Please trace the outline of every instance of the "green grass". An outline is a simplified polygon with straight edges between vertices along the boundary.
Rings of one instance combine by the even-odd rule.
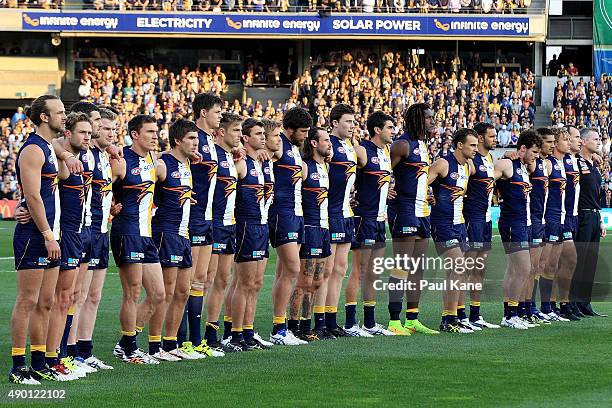
[[[44,387],[66,389],[67,402],[80,406],[188,406],[198,404],[207,407],[268,406],[302,407],[319,405],[327,407],[406,406],[459,407],[612,407],[612,366],[609,361],[612,318],[600,318],[536,328],[527,331],[493,330],[462,336],[441,335],[367,339],[344,339],[316,343],[300,347],[277,347],[267,352],[255,352],[190,362],[167,363],[154,367],[126,365],[117,360],[110,354],[119,334],[118,315],[121,293],[117,269],[112,267],[107,278],[94,337],[96,355],[115,365],[115,371],[93,374],[77,382],[53,384]],[[0,349],[6,353],[0,361],[0,373],[8,373],[10,366],[9,319],[14,300],[15,278],[12,259],[2,258],[0,262],[0,316]],[[482,311],[490,321],[497,322],[501,319],[500,288],[506,261],[498,245],[491,254]],[[272,253],[260,299],[256,327],[262,335],[267,335],[271,320],[271,287],[275,257]],[[420,318],[431,327],[438,326],[441,302],[439,293],[425,293]],[[0,257],[12,257],[12,222],[0,223]],[[597,281],[610,282],[609,275],[612,252],[603,247]],[[377,317],[382,324],[387,322],[385,295],[380,293]],[[6,380],[0,381],[0,401],[5,402],[12,387]],[[612,315],[612,303],[599,301],[597,308]],[[598,284],[597,289],[601,300],[610,288],[610,284]],[[146,336],[140,336],[140,346],[146,349]],[[28,404],[53,403],[58,401],[27,401]],[[442,276],[436,271],[427,273],[428,277]]]

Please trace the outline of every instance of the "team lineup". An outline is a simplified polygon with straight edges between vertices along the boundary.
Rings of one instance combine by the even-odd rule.
[[[92,338],[111,251],[119,272],[123,294],[119,315],[121,335],[112,352],[121,361],[137,365],[221,357],[233,353],[309,344],[313,341],[357,337],[463,334],[502,327],[521,330],[598,315],[589,305],[596,266],[576,248],[579,224],[592,223],[597,241],[606,234],[591,186],[602,184],[598,164],[601,138],[595,129],[547,128],[522,131],[515,150],[494,162],[497,135],[494,125],[478,122],[473,129],[459,128],[453,135],[451,152],[432,161],[427,144],[435,125],[430,105],[416,102],[405,111],[401,135],[393,117],[376,110],[367,119],[368,138],[354,140],[355,112],[349,105],[336,104],[330,112],[330,129],[316,128],[309,112],[297,106],[285,112],[282,123],[223,113],[221,98],[206,93],[194,96],[193,121],[178,119],[169,127],[169,151],[158,154],[158,123],[153,116],[137,115],[126,125],[131,147],[115,147],[118,114],[112,107],[76,102],[67,115],[61,99],[46,94],[34,100],[28,114],[36,129],[24,143],[17,157],[17,173],[21,194],[13,245],[18,291],[11,319],[12,363],[10,383],[38,385],[45,381],[69,381],[114,367],[94,356]],[[498,227],[508,263],[503,283],[503,319],[499,325],[485,320],[479,306],[493,234],[492,207],[496,194],[500,208]],[[262,337],[255,329],[258,301],[271,244],[278,257],[272,291],[273,319],[269,336]],[[442,291],[441,322],[436,331],[418,320],[422,289]],[[429,240],[433,241],[446,279],[439,287],[423,279]],[[376,322],[377,291],[387,290],[389,323]],[[351,250],[353,263],[345,287],[345,323],[336,319]],[[388,229],[394,257],[406,261],[388,268],[385,255]],[[147,327],[148,350],[139,349],[137,337]],[[384,285],[380,285],[381,271],[391,271]],[[363,308],[362,319],[357,316],[360,290]],[[31,362],[25,362],[29,338]]]

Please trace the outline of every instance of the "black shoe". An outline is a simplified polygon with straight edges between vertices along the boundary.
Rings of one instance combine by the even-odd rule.
[[[336,326],[337,327],[329,328],[328,326],[327,330],[329,333],[337,338],[341,337],[345,337],[347,336],[343,328]]]
[[[244,340],[240,340],[239,342],[229,342],[224,348],[225,352],[231,353],[247,351],[248,347]]]
[[[207,342],[208,347],[216,351],[225,352],[233,352],[229,350],[228,350],[226,345],[224,345],[219,341],[218,340],[214,342]]]
[[[29,368],[26,366],[22,366],[12,370],[9,374],[9,382],[16,384],[25,385],[40,385],[40,382],[32,377]]]
[[[571,321],[578,321],[582,320],[579,317],[572,313],[571,308],[568,306],[561,308],[561,313],[557,315],[562,317]]]
[[[309,331],[300,331],[293,334],[299,339],[305,341],[309,343],[313,341],[319,340],[319,338],[315,332],[311,330]]]
[[[325,328],[321,330],[316,330],[315,333],[318,338],[322,340],[334,340],[338,338],[332,334],[328,329]]]
[[[248,341],[243,342],[245,343],[244,347],[246,347],[246,351],[264,350],[263,346],[256,340],[252,338]]]
[[[439,327],[439,331],[441,332],[452,333],[460,333],[461,329],[457,321],[456,321],[452,323],[446,322],[442,322]]]
[[[581,312],[580,309],[576,303],[572,302],[569,304],[571,312],[576,316],[580,318],[584,318],[587,316]]]
[[[608,315],[606,314],[600,313],[593,310],[592,306],[590,303],[586,303],[581,309],[581,310],[585,315],[592,316],[604,317],[608,317]]]

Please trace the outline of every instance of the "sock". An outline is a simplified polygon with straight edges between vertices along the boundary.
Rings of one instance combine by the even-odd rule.
[[[12,347],[11,352],[13,364],[13,370],[17,370],[16,369],[21,367],[26,366],[25,349],[26,348],[22,348]]]
[[[538,278],[534,278],[534,283],[531,298],[532,307],[535,308],[535,301],[537,297],[538,290],[539,284],[539,276]]]
[[[45,359],[46,345],[30,345],[31,357],[31,367],[35,370],[42,370],[45,366]]]
[[[349,329],[353,327],[353,326],[357,324],[356,319],[356,302],[350,302],[345,305],[346,320],[345,324],[345,328]]]
[[[311,331],[311,323],[312,319],[301,318],[299,322],[299,328],[300,332],[307,332]]]
[[[408,308],[406,311],[406,320],[418,320],[418,316],[419,310],[418,308]]]
[[[462,305],[458,305],[457,310],[457,318],[460,320],[466,319],[467,317],[466,313],[465,312],[465,306],[463,303]]]
[[[232,328],[231,333],[231,343],[240,343],[242,340],[243,342],[243,333],[242,328],[238,327],[239,328]]]
[[[518,302],[514,301],[508,301],[508,306],[509,318],[510,318],[518,316]]]
[[[316,331],[325,329],[326,325],[325,324],[325,307],[321,306],[314,306],[313,310],[314,314],[315,328]]]
[[[541,312],[545,314],[547,314],[551,312],[552,310],[550,302],[541,301]]]
[[[571,312],[570,308],[569,307],[569,302],[560,302],[560,309],[562,313],[566,313]]]
[[[243,325],[243,340],[247,342],[254,338],[254,330],[253,325]]]
[[[388,304],[388,308],[390,319],[391,320],[400,320],[400,315],[402,308],[402,302],[389,302]]]
[[[224,340],[231,336],[232,334],[232,320],[231,316],[224,316],[224,329],[223,338]]]
[[[367,328],[372,328],[376,325],[375,318],[375,308],[376,302],[372,301],[364,301],[364,326]]]
[[[152,355],[156,354],[160,350],[161,346],[161,336],[153,336],[149,335],[149,354]]]
[[[217,335],[220,323],[217,321],[213,322],[207,322],[206,324],[204,337],[205,337],[207,344],[215,344],[218,342]],[[231,332],[231,328],[230,326],[230,330]]]
[[[333,306],[326,306],[325,309],[325,326],[328,328],[332,329],[338,327],[337,322],[337,307]]]
[[[176,349],[178,345],[177,338],[178,337],[168,337],[164,336],[162,342],[162,347],[164,351],[168,352]]]
[[[177,343],[179,347],[182,346],[183,343],[187,341],[188,319],[188,306],[189,302],[187,302],[182,318],[181,323],[177,332]]]
[[[77,348],[77,344],[68,344],[66,349],[67,351],[67,352],[66,356],[74,357],[77,357],[78,355]],[[64,357],[65,357],[65,356],[61,356]]]
[[[188,318],[190,337],[189,335],[190,340],[194,346],[200,345],[202,341],[201,330],[201,316],[203,305],[203,291],[190,290],[190,295],[188,301]]]
[[[286,330],[285,316],[274,316],[273,319],[273,324],[272,335],[274,335],[278,333],[278,332],[282,330]]]
[[[74,312],[74,308],[72,305],[69,309],[62,337],[60,344],[60,349],[59,356],[62,358],[70,355],[74,357],[74,355],[71,355],[68,351],[68,346],[67,344],[72,324]]]
[[[59,356],[57,352],[45,352],[45,360],[46,364],[50,367],[52,367],[59,364],[60,361]]]
[[[288,322],[287,326],[289,330],[293,332],[294,334],[298,332],[299,330],[299,320],[295,319],[289,319]]]
[[[504,317],[509,318],[510,314],[509,313],[508,302],[503,302],[504,308]]]
[[[471,301],[470,304],[470,318],[469,316],[470,321],[475,322],[479,320],[480,316],[480,301]]]
[[[442,317],[442,322],[445,323],[455,323],[457,318],[453,311],[449,310],[443,310]]]
[[[136,333],[135,331],[129,332],[122,331],[122,337],[120,341],[120,345],[128,356],[132,354],[137,348]]]
[[[528,318],[532,316],[533,314],[532,308],[531,307],[531,303],[533,303],[529,300],[526,300],[524,303],[525,314]]]
[[[79,356],[86,360],[88,358],[92,356],[92,351],[93,347],[92,340],[78,340],[77,342],[77,346],[78,356]]]
[[[526,302],[520,302],[518,303],[517,312],[519,317],[523,317],[526,316],[525,303]]]
[[[552,280],[541,277],[539,281],[540,294],[541,300],[541,307],[543,313],[549,313],[552,311],[550,303],[551,298],[553,281]]]
[[[552,301],[550,302],[552,310],[554,311],[558,310],[556,301]]]

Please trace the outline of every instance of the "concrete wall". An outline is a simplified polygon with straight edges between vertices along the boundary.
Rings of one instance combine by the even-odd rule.
[[[34,98],[42,94],[49,93],[59,95],[59,91],[61,87],[61,73],[58,63],[58,59],[54,57],[0,57],[0,99]]]

